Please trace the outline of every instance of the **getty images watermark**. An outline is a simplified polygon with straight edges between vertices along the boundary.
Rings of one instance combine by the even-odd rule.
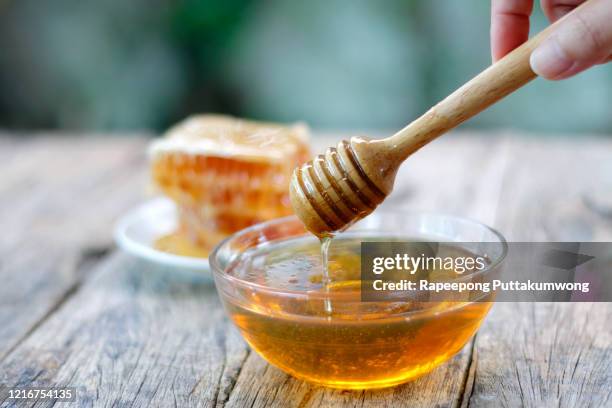
[[[592,301],[612,301],[612,243],[509,243],[503,246],[494,243],[420,242],[363,242],[361,248],[361,278],[362,300],[367,301],[395,300],[407,298],[424,301],[466,300],[473,301]]]

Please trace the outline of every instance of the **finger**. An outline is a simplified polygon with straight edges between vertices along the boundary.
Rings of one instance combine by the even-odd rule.
[[[547,17],[551,22],[554,22],[587,0],[541,0],[541,7],[543,11]]]
[[[574,75],[596,64],[605,62],[612,53],[612,8],[609,0],[590,0],[565,17],[549,38],[545,41],[531,54],[530,61],[532,69],[539,75],[548,79],[563,79]]]
[[[529,17],[532,11],[533,5],[533,0],[492,0],[491,23],[491,50],[493,61],[496,61],[527,40],[529,33]]]

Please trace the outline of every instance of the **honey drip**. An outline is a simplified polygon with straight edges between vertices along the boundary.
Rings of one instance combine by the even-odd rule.
[[[330,294],[331,278],[329,270],[329,251],[330,247],[333,237],[331,236],[320,237],[321,251],[322,273],[322,283],[325,291],[328,296]],[[326,296],[325,301],[325,309],[329,315],[332,313],[332,306],[330,297]]]

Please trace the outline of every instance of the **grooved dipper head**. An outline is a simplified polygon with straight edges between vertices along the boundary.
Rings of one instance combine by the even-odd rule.
[[[369,167],[364,166],[354,147],[353,141],[341,141],[336,148],[328,148],[324,155],[320,155],[294,170],[290,185],[290,195],[291,203],[296,214],[310,231],[318,236],[331,235],[335,232],[345,229],[353,223],[371,213],[385,198],[388,193],[372,180],[378,175],[366,171]],[[359,138],[354,140],[359,143]]]

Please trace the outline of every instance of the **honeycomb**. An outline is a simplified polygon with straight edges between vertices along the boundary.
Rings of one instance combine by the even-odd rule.
[[[250,121],[216,115],[199,115],[188,118],[169,130],[164,137],[153,142],[150,148],[150,158],[153,184],[176,203],[179,215],[179,230],[176,235],[183,237],[206,253],[228,235],[255,223],[291,214],[288,189],[291,174],[294,168],[309,159],[308,130],[304,125],[283,126],[276,124]]]

